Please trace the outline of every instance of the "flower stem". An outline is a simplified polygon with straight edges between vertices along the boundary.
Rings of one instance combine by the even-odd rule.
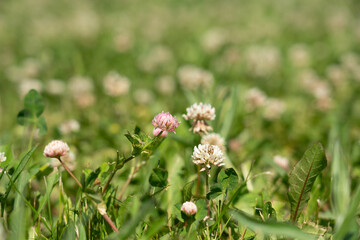
[[[210,216],[210,212],[209,199],[208,200],[207,195],[209,191],[209,170],[207,167],[206,172],[206,193],[205,195],[207,207],[207,217],[209,220]]]
[[[76,182],[80,187],[81,188],[83,188],[82,184],[81,184],[78,180],[73,174],[67,166],[61,159],[61,157],[58,157],[58,159],[64,168]]]
[[[110,183],[118,170],[122,168],[123,165],[134,158],[134,157],[132,154],[131,156],[127,158],[121,163],[120,167],[118,166],[115,167],[108,180],[106,183],[102,192],[102,194],[104,194],[109,186]]]
[[[200,188],[200,179],[201,175],[199,174],[201,174],[200,170],[200,166],[198,166],[197,169],[197,183],[196,192],[196,196],[199,196]]]
[[[125,191],[133,178],[138,171],[144,164],[140,163],[139,166],[138,166],[134,169],[135,170],[131,172],[126,182],[123,186],[118,197],[118,200],[122,200],[120,199],[122,198],[124,193],[125,193]]]
[[[106,214],[102,215],[103,217],[108,223],[114,231],[114,232],[118,232],[118,230],[113,222],[107,214],[105,213]]]

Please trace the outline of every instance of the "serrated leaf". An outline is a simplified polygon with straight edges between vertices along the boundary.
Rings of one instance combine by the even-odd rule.
[[[154,168],[156,169],[153,169],[152,173],[150,176],[149,181],[151,185],[151,186],[156,187],[165,187],[167,184],[168,172],[164,169],[158,168]]]
[[[43,113],[45,106],[45,104],[41,96],[36,90],[32,89],[26,95],[24,99],[24,105],[25,109],[29,110],[34,116],[38,117]]]
[[[236,188],[236,187],[238,183],[238,176],[234,169],[233,168],[229,168],[227,169],[222,169],[219,174],[218,177],[218,183],[221,184],[223,191],[225,192],[226,188],[229,191],[231,191]]]
[[[291,220],[296,221],[300,215],[301,212],[307,203],[310,197],[310,193],[313,185],[316,178],[327,165],[327,163],[323,147],[320,143],[317,143],[312,145],[307,149],[302,158],[295,166],[293,170],[289,176],[289,188],[288,195],[291,206]]]

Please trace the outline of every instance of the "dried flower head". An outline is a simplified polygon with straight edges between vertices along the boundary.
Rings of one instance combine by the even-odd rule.
[[[214,108],[209,104],[204,104],[202,103],[198,104],[196,103],[186,109],[187,113],[183,115],[184,119],[187,120],[193,120],[192,126],[191,130],[195,133],[204,134],[202,133],[207,133],[212,130],[211,125],[210,127],[206,121],[207,120],[214,120],[216,116],[215,112],[215,108]]]
[[[176,133],[176,129],[179,125],[180,123],[175,116],[173,116],[169,113],[161,112],[155,116],[152,122],[152,123],[155,128],[155,129],[157,132],[156,127],[157,128],[164,132],[172,132]],[[159,134],[161,132],[157,133]]]
[[[7,157],[5,156],[5,152],[1,152],[0,155],[0,162],[2,162],[6,161]]]
[[[214,145],[218,146],[222,152],[226,152],[225,143],[224,137],[223,139],[219,134],[215,133],[209,133],[211,134],[207,134],[203,136],[202,135],[201,144],[205,144]]]
[[[45,157],[56,158],[60,158],[58,157],[64,156],[69,152],[69,148],[67,144],[64,142],[60,140],[55,140],[51,142],[45,147],[43,155],[44,154]]]
[[[214,145],[204,144],[200,144],[196,147],[194,147],[194,151],[192,156],[193,162],[194,163],[203,167],[201,171],[207,170],[208,174],[210,173],[208,171],[211,167],[211,165],[219,166],[219,167],[224,165],[223,160],[224,160],[223,153],[218,146]]]
[[[191,216],[195,214],[196,214],[197,210],[197,207],[193,202],[187,201],[185,202],[184,202],[181,208],[181,211],[185,213],[187,216]]]

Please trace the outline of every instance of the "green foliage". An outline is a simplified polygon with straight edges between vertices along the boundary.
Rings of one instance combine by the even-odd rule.
[[[158,168],[156,168],[152,170],[152,174],[150,175],[149,182],[153,187],[166,187],[168,182],[168,172],[164,169]]]
[[[300,217],[301,212],[307,203],[310,197],[310,192],[316,178],[327,165],[327,163],[323,147],[320,143],[316,143],[309,147],[304,154],[301,160],[297,163],[292,171],[289,176],[289,185],[290,185],[288,193],[289,199],[291,206],[291,218],[294,222]]]
[[[41,96],[36,90],[32,89],[27,94],[24,99],[24,109],[19,112],[17,118],[18,123],[21,125],[33,126],[37,128],[39,131],[39,135],[42,136],[46,134],[47,132],[47,126],[45,118],[40,116],[44,112],[45,104],[42,97]]]

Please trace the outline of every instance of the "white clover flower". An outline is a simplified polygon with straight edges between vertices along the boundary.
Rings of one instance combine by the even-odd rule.
[[[76,160],[75,162],[76,157],[75,153],[73,151],[69,151],[68,153],[61,158],[62,162],[65,163],[70,170],[73,171],[76,169]],[[61,166],[61,164],[57,158],[51,158],[50,165],[52,168],[56,168]]]
[[[181,211],[185,213],[187,216],[191,216],[195,214],[196,214],[197,210],[197,207],[193,202],[187,201],[185,202],[184,202],[181,208]]]
[[[41,81],[37,79],[30,79],[26,78],[28,79],[22,79],[19,84],[19,93],[21,97],[24,97],[31,89],[35,89],[36,91],[41,92],[43,87],[43,85]]]
[[[252,111],[256,109],[257,108],[264,106],[267,98],[266,94],[264,92],[257,88],[250,88],[245,94],[246,109],[249,111]]]
[[[288,55],[292,64],[293,65],[297,67],[305,67],[309,65],[310,63],[310,57],[309,50],[307,46],[303,44],[296,44],[290,47]]]
[[[285,157],[283,157],[279,155],[275,155],[273,159],[274,162],[279,166],[285,170],[288,170],[289,168],[289,160]]]
[[[270,75],[279,68],[281,60],[280,52],[278,48],[271,46],[250,46],[245,53],[245,57],[246,65],[248,72],[254,76],[259,77],[265,77]]]
[[[195,103],[190,107],[186,109],[187,113],[188,114],[183,114],[184,119],[187,120],[193,120],[192,126],[191,130],[195,133],[200,133],[198,134],[206,133],[212,130],[211,125],[210,127],[206,121],[207,120],[214,120],[216,116],[215,112],[215,108],[214,108],[209,104],[205,104],[201,103],[199,104]]]
[[[0,152],[0,162],[2,162],[6,161],[7,157],[5,156],[5,152]]]
[[[119,73],[115,71],[110,71],[105,77],[103,81],[103,86],[106,94],[110,96],[115,97],[127,94],[129,91],[130,86],[130,82],[128,78],[119,74]]]
[[[266,105],[264,111],[264,117],[269,120],[273,120],[281,118],[280,117],[286,109],[286,104],[282,100],[273,98],[271,98],[267,100]]]
[[[176,87],[176,83],[173,77],[171,76],[165,75],[158,78],[155,84],[156,90],[160,93],[164,95],[170,95],[175,91]]]
[[[78,132],[80,130],[80,126],[79,122],[73,119],[72,119],[62,123],[59,127],[59,131],[60,129],[61,134],[66,135],[67,135],[73,132]]]
[[[195,90],[201,87],[205,89],[207,89],[213,84],[214,80],[214,78],[211,72],[205,70],[191,65],[186,65],[181,67],[180,67],[177,74],[180,82],[180,84],[184,89],[189,90]]]
[[[62,95],[65,91],[66,90],[66,86],[63,80],[55,79],[51,79],[46,82],[46,90],[49,94],[54,95]]]
[[[72,77],[69,81],[69,89],[73,95],[74,97],[79,94],[82,93],[88,93],[94,90],[94,85],[92,79],[87,77],[81,76],[74,76],[76,77]]]
[[[211,134],[207,134],[203,136],[202,135],[201,144],[205,144],[214,145],[218,146],[222,152],[226,152],[225,143],[224,137],[223,139],[219,134],[215,133],[209,133]]]
[[[64,142],[60,140],[55,140],[51,142],[45,147],[43,155],[44,154],[45,157],[56,158],[60,158],[58,157],[64,156],[69,152],[69,148],[67,144]]]
[[[208,175],[209,173],[208,171],[211,167],[211,165],[217,166],[219,167],[224,165],[223,160],[224,160],[223,153],[218,146],[214,145],[204,144],[200,144],[196,147],[194,147],[194,151],[192,157],[192,162],[196,164],[203,167],[200,171],[204,171],[207,170]]]

